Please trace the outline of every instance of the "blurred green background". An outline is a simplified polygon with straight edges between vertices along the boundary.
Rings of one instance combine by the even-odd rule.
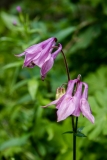
[[[56,58],[54,66],[48,74],[44,82],[40,78],[40,69],[36,67],[32,69],[26,68],[22,68],[23,62],[23,58],[17,58],[13,55],[21,53],[28,47],[34,44],[53,36],[58,38],[58,40],[63,46],[63,50],[66,55],[69,67],[70,73],[72,79],[76,78],[78,74],[82,74],[82,80],[89,84],[89,101],[91,108],[96,120],[95,124],[91,124],[88,120],[81,115],[79,118],[79,122],[78,127],[85,126],[82,132],[88,136],[85,138],[77,138],[77,160],[107,160],[107,82],[107,0],[41,0],[43,1],[35,0],[18,0],[11,1],[5,0],[1,0],[0,5],[0,75],[0,160],[72,160],[72,134],[61,134],[64,132],[71,130],[72,126],[71,119],[69,118],[62,122],[56,123],[56,111],[55,106],[44,109],[40,107],[47,104],[55,99],[56,89],[63,83],[67,83],[67,78],[65,70],[62,64],[64,64],[63,59],[61,54]],[[21,6],[23,12],[19,13],[16,9],[17,6]]]

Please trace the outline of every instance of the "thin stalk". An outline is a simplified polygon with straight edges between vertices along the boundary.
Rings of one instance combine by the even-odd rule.
[[[77,129],[78,121],[78,117],[76,117],[75,132],[74,130],[73,137],[73,160],[76,160],[76,137]]]
[[[77,133],[78,121],[78,117],[76,117],[76,126],[75,130]]]
[[[74,132],[73,135],[73,160],[76,160],[76,136]]]
[[[66,70],[67,75],[68,79],[69,82],[70,78],[69,70],[66,58],[64,53],[62,49],[61,51],[63,56],[66,69]]]

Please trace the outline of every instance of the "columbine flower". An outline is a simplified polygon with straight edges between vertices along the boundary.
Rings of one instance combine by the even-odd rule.
[[[19,6],[17,6],[16,9],[19,13],[22,11],[21,7]]]
[[[70,80],[68,83],[68,85],[66,93],[61,97],[58,99],[45,106],[42,107],[47,107],[54,104],[58,110],[57,111],[57,120],[58,122],[67,118],[68,116],[72,115],[77,117],[81,115],[79,114],[82,113],[84,117],[85,116],[88,119],[93,123],[94,123],[94,117],[91,112],[90,107],[87,100],[88,90],[88,85],[86,84],[87,83],[81,82],[77,79],[73,80]],[[84,86],[84,91],[83,89]]]
[[[22,53],[18,55],[15,55],[18,57],[25,56],[24,65],[22,66],[32,68],[37,65],[37,66],[41,68],[41,71],[40,71],[42,79],[44,80],[45,77],[47,73],[52,67],[54,63],[54,61],[57,56],[62,49],[62,45],[58,43],[57,50],[52,53],[53,49],[54,48],[56,47],[55,44],[57,40],[57,39],[53,37],[51,38],[50,38],[38,44],[36,44],[28,48]]]

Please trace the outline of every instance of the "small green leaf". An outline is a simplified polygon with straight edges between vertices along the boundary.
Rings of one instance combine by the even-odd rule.
[[[74,132],[72,131],[68,131],[63,133],[61,134],[72,134]]]
[[[54,35],[57,39],[58,37],[59,42],[60,41],[64,39],[68,36],[72,34],[76,29],[76,27],[72,26],[73,27],[69,27],[67,28],[62,30]]]
[[[9,68],[21,66],[23,63],[23,61],[19,61],[21,62],[16,62],[10,63],[4,66],[2,69],[8,69]]]
[[[87,137],[87,136],[83,134],[83,133],[78,131],[75,135],[79,137]]]
[[[79,128],[78,127],[77,131],[80,132],[82,131],[84,127],[83,126]]]

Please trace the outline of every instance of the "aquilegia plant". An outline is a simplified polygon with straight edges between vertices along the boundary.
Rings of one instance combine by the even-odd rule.
[[[82,132],[81,134],[81,130],[77,129],[78,119],[78,118],[80,115],[81,112],[84,117],[86,117],[90,122],[94,123],[94,117],[92,114],[88,101],[88,85],[84,82],[81,81],[81,75],[78,75],[77,79],[71,80],[70,77],[68,66],[64,52],[62,50],[62,46],[60,43],[57,45],[56,46],[57,39],[53,37],[42,42],[29,47],[22,53],[18,55],[15,55],[18,57],[25,56],[23,67],[27,67],[32,68],[36,66],[40,67],[40,74],[43,81],[46,76],[47,72],[51,69],[58,54],[61,52],[63,56],[65,64],[68,79],[67,88],[65,92],[65,88],[62,86],[57,89],[56,98],[56,100],[52,101],[52,102],[45,106],[42,107],[45,108],[51,105],[56,105],[57,113],[57,122],[64,120],[68,117],[71,116],[72,120],[72,127],[73,131],[70,131],[68,132],[73,134],[73,160],[76,160],[76,136],[79,135],[85,136]]]

